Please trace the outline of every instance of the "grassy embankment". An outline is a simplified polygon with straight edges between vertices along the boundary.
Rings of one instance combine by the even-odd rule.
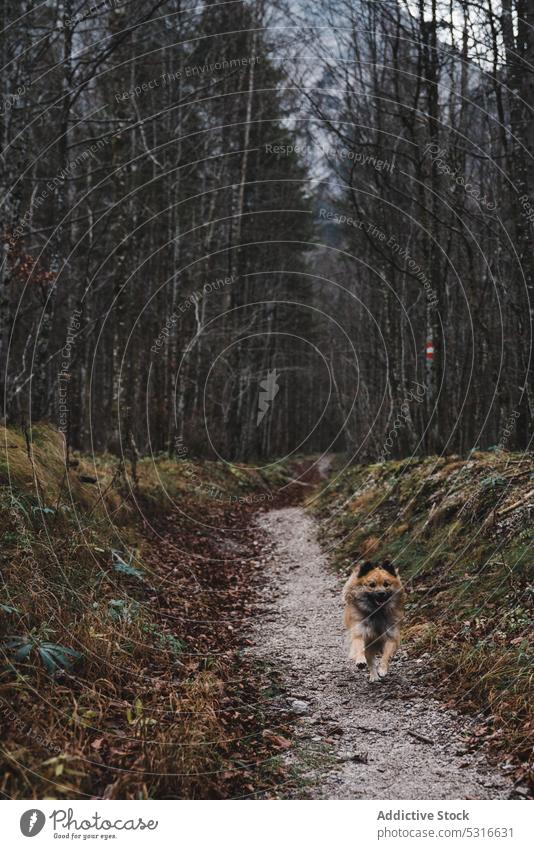
[[[336,566],[345,574],[360,555],[394,558],[410,591],[405,636],[411,655],[427,655],[433,683],[450,702],[483,717],[478,733],[505,756],[510,755],[517,780],[532,780],[534,733],[534,623],[533,619],[534,457],[503,452],[474,452],[467,461],[458,457],[415,459],[349,467],[322,492],[315,510],[322,517],[325,537],[336,553]]]
[[[274,469],[268,478],[243,467],[172,460],[164,456],[139,461],[136,470],[110,456],[93,459],[77,457],[65,468],[62,437],[47,426],[36,426],[26,436],[13,429],[0,433],[0,578],[0,675],[1,793],[14,798],[52,798],[94,796],[117,798],[226,796],[257,791],[267,772],[258,763],[276,770],[275,750],[259,734],[262,720],[253,704],[261,702],[253,675],[247,683],[241,624],[252,608],[257,561],[245,517],[267,498],[268,488],[284,481],[282,470]]]

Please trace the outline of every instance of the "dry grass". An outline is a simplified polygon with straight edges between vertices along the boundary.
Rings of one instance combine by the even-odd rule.
[[[214,797],[227,795],[230,784],[224,777],[235,753],[227,738],[244,736],[254,720],[247,705],[247,716],[228,720],[226,704],[242,697],[231,682],[238,677],[236,643],[208,633],[214,605],[238,603],[252,577],[244,572],[236,581],[226,562],[217,561],[218,597],[207,589],[213,574],[212,551],[197,546],[195,524],[176,514],[167,543],[148,529],[147,521],[170,511],[174,499],[193,515],[208,508],[219,512],[221,527],[236,520],[235,498],[265,490],[269,482],[247,468],[231,469],[215,463],[190,463],[162,457],[140,461],[135,471],[112,457],[74,458],[66,469],[61,434],[41,425],[27,434],[5,429],[0,450],[1,559],[0,618],[0,731],[2,738],[1,792],[11,798],[78,798]],[[23,641],[29,654],[18,657],[8,643],[13,637]],[[50,668],[50,645],[75,653],[55,655],[56,665]],[[232,771],[231,790],[239,789],[237,767]],[[249,770],[239,767],[249,782]]]

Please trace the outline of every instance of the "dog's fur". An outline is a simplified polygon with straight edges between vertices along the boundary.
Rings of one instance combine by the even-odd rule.
[[[343,591],[344,611],[344,622],[349,638],[349,658],[355,661],[359,668],[369,667],[369,681],[374,682],[387,675],[389,664],[400,643],[400,627],[404,613],[405,593],[397,569],[388,560],[379,565],[367,561],[357,566],[346,583]]]

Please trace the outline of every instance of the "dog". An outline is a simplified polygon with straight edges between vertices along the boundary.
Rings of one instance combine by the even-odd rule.
[[[347,581],[343,589],[344,615],[344,623],[349,639],[349,659],[354,660],[359,668],[369,668],[369,682],[375,682],[387,675],[390,661],[400,645],[400,628],[404,614],[405,592],[396,567],[388,560],[379,565],[368,561],[357,566]]]

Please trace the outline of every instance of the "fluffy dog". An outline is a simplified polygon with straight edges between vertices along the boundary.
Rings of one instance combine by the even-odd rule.
[[[374,682],[387,675],[389,664],[400,643],[400,627],[404,613],[405,593],[397,570],[390,561],[385,561],[381,565],[365,562],[357,566],[343,588],[344,611],[344,623],[348,633],[350,649],[349,658],[355,661],[359,668],[369,667],[369,681]]]

